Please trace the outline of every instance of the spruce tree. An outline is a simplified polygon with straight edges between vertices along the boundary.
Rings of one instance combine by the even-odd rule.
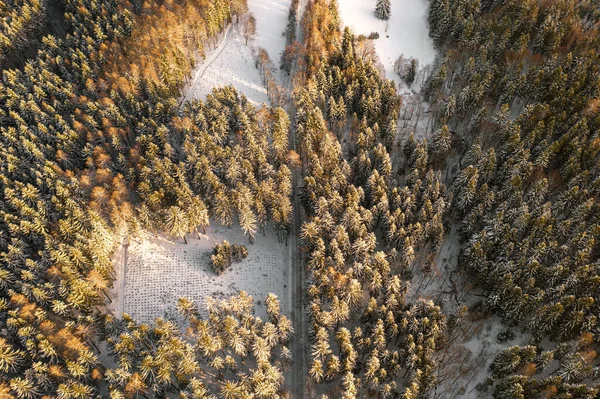
[[[389,19],[391,15],[391,4],[390,0],[377,0],[375,11],[375,16],[380,19],[385,20],[389,20]]]
[[[415,58],[411,58],[409,68],[405,79],[407,83],[409,85],[413,83],[416,77],[417,72],[418,68],[418,62]]]

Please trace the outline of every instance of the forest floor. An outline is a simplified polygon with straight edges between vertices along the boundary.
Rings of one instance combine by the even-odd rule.
[[[436,354],[437,368],[437,384],[435,390],[428,397],[436,399],[453,399],[457,398],[478,399],[489,397],[489,392],[481,392],[476,389],[477,385],[484,382],[489,375],[488,369],[496,354],[507,346],[526,344],[531,334],[521,332],[518,327],[509,329],[498,316],[494,316],[486,310],[485,299],[466,272],[459,267],[459,255],[461,247],[457,224],[450,223],[449,230],[433,261],[434,267],[427,271],[419,267],[427,263],[424,258],[429,251],[422,251],[414,264],[409,299],[426,298],[430,299],[440,306],[446,317],[456,313],[464,305],[470,310],[457,327],[450,331],[447,346]],[[508,330],[512,331],[516,337],[505,342],[498,341],[498,334]]]

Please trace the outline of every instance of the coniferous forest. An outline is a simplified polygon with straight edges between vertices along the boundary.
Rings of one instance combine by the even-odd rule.
[[[338,0],[292,0],[284,33],[285,49],[278,57],[282,82],[276,82],[266,51],[259,51],[256,62],[275,102],[257,106],[234,86],[215,87],[206,98],[180,102],[196,68],[215,52],[231,26],[242,24],[246,43],[255,35],[256,23],[246,0],[16,0],[0,2],[0,390],[1,399],[172,398],[184,399],[293,398],[521,398],[592,399],[600,397],[600,65],[600,3],[596,0],[428,0],[427,22],[438,56],[426,74],[412,58],[402,77],[406,83],[421,82],[420,101],[426,105],[427,128],[407,129],[403,118],[409,106],[396,83],[387,79],[369,39],[344,26]],[[243,291],[224,299],[207,298],[201,303],[182,296],[177,303],[178,320],[162,317],[149,324],[107,309],[116,278],[115,255],[124,242],[144,232],[187,242],[215,223],[244,232],[247,243],[218,243],[210,261],[216,276],[250,256],[255,239],[273,229],[279,245],[292,248],[292,267],[302,277],[291,299],[302,311],[290,313],[273,293],[257,299]],[[503,324],[499,347],[483,364],[485,377],[470,391],[448,388],[470,380],[459,349],[483,318]],[[372,1],[377,19],[403,12],[388,1]],[[439,268],[450,242],[456,244],[457,263],[453,271]],[[440,292],[427,288],[449,281],[454,289]],[[266,316],[257,316],[255,306],[264,304]]]

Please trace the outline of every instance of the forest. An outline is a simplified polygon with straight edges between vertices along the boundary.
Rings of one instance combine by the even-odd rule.
[[[235,17],[246,12],[246,3],[233,1],[198,2],[88,1],[63,1],[67,35],[62,39],[47,35],[36,57],[20,69],[4,69],[1,88],[2,152],[1,290],[0,391],[7,398],[163,397],[168,392],[179,392],[186,397],[212,397],[213,393],[241,396],[241,392],[261,391],[264,398],[281,389],[281,376],[271,358],[277,350],[285,364],[285,345],[292,329],[288,319],[280,314],[276,297],[270,300],[269,321],[259,322],[252,317],[253,300],[243,293],[229,301],[207,304],[208,318],[201,318],[195,304],[183,300],[180,311],[188,317],[192,331],[184,332],[168,320],[158,320],[154,326],[141,325],[127,317],[118,317],[103,310],[107,289],[115,278],[111,256],[123,235],[143,229],[164,231],[175,236],[207,225],[210,216],[230,225],[235,218],[251,238],[270,219],[280,228],[282,239],[289,228],[291,181],[286,159],[289,119],[283,109],[256,109],[233,89],[216,90],[206,102],[192,102],[180,112],[174,94],[181,90],[198,54],[214,45],[215,35]],[[18,18],[6,30],[16,36],[11,45],[18,46],[29,34]],[[5,3],[8,12],[35,20],[36,16],[17,12],[25,5]],[[197,351],[192,341],[210,344],[204,352]]]
[[[271,66],[265,75],[273,105],[255,105],[231,86],[215,88],[205,99],[177,104],[193,72],[229,25],[253,19],[245,0],[56,0],[14,0],[0,4],[0,152],[0,398],[22,399],[149,398],[296,398],[287,378],[293,372],[302,384],[301,398],[450,398],[461,397],[591,399],[600,396],[600,305],[600,153],[600,3],[596,0],[519,1],[469,0],[429,0],[428,24],[439,55],[421,90],[433,130],[425,136],[398,127],[405,104],[398,86],[384,76],[370,41],[343,26],[337,0],[292,0],[279,67],[291,85],[286,93],[275,83]],[[188,233],[198,234],[213,222],[241,228],[251,246],[255,236],[272,227],[283,245],[297,239],[303,273],[299,300],[306,325],[299,326],[272,293],[257,299],[242,291],[228,299],[206,299],[202,304],[181,297],[176,310],[186,325],[162,317],[149,324],[106,310],[115,278],[113,256],[125,238],[143,231],[185,240]],[[517,344],[505,339],[473,392],[444,392],[441,384],[447,368],[461,369],[446,361],[478,314],[499,318],[502,324],[526,339]],[[475,305],[461,302],[452,308],[420,287],[419,276],[440,280],[437,267],[448,239],[460,242],[456,274],[462,289],[482,299]],[[223,242],[213,251],[213,266],[218,273],[248,254],[247,248]],[[59,34],[51,34],[47,18],[59,9],[65,16]],[[14,53],[35,45],[38,53],[26,62],[13,62]],[[256,301],[265,301],[266,318],[255,316]],[[257,67],[267,70],[268,55],[257,56]],[[298,346],[308,360],[300,363],[291,349]]]

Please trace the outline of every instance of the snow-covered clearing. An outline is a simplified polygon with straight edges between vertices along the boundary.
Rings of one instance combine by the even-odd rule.
[[[428,34],[427,9],[429,3],[425,0],[391,0],[391,16],[388,22],[375,17],[374,12],[376,0],[339,0],[340,15],[344,24],[350,27],[355,34],[363,34],[367,36],[372,32],[379,32],[380,38],[374,40],[377,53],[385,69],[386,76],[401,85],[400,79],[393,69],[394,63],[398,56],[403,54],[407,57],[415,57],[419,62],[419,67],[423,68],[434,61],[436,53],[431,39]]]
[[[254,44],[257,48],[261,47],[265,49],[275,66],[279,66],[280,54],[285,50],[286,38],[283,33],[286,28],[289,9],[292,0],[248,0],[248,5],[250,12],[252,12],[257,22],[257,32],[255,36]]]
[[[216,50],[207,54],[206,63],[202,63],[197,66],[201,73],[186,95],[186,99],[203,99],[216,87],[221,87],[232,85],[256,105],[268,102],[267,93],[263,81],[255,64],[252,48],[245,44],[245,38],[239,33],[239,25],[235,24],[231,30],[231,33],[224,38],[225,42],[222,48],[218,46]],[[192,76],[197,76],[197,71],[193,71]],[[214,51],[219,54],[213,58]]]
[[[267,293],[273,293],[278,296],[284,313],[288,314],[288,274],[289,248],[283,243],[278,243],[275,231],[270,226],[266,230],[266,236],[258,233],[252,246],[237,225],[231,228],[216,223],[206,228],[206,234],[200,234],[201,240],[194,234],[187,235],[188,245],[181,240],[169,240],[161,237],[157,238],[149,234],[130,240],[127,256],[126,279],[124,287],[124,311],[140,322],[150,322],[157,317],[176,316],[175,308],[180,297],[186,297],[196,302],[201,309],[206,296],[225,298],[236,294],[241,290],[248,292],[255,299],[257,315],[265,317],[264,300]],[[213,271],[210,265],[210,257],[213,247],[225,239],[232,244],[245,245],[248,250],[248,257],[239,263],[235,263],[220,276]]]
[[[182,102],[193,99],[203,99],[216,87],[233,86],[256,105],[269,103],[267,92],[263,82],[263,78],[256,67],[255,56],[259,48],[264,48],[267,52],[277,71],[281,52],[285,49],[285,37],[283,33],[287,24],[288,9],[292,0],[248,0],[249,9],[256,19],[256,34],[246,45],[246,40],[241,32],[241,24],[236,22],[222,35],[220,44],[214,49],[207,53],[204,61],[198,64],[196,68],[192,73],[192,81],[182,97]]]

